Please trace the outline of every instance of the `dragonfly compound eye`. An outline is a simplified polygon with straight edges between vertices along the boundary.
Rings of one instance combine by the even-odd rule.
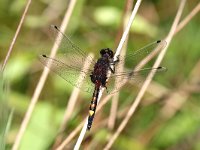
[[[100,52],[101,56],[102,56],[106,54],[110,57],[113,58],[113,51],[111,49],[107,48],[103,49],[102,48]]]
[[[110,57],[113,58],[113,54],[114,55],[112,50],[110,49],[109,48],[109,52],[108,52]]]
[[[102,57],[106,52],[106,49],[101,49],[100,53]]]

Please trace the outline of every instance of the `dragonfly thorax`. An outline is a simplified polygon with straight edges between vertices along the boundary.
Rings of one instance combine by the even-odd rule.
[[[109,58],[104,56],[102,58],[98,59],[97,63],[94,65],[94,69],[91,75],[90,74],[91,80],[94,84],[100,83],[100,85],[105,86],[107,77],[107,73],[110,66]]]

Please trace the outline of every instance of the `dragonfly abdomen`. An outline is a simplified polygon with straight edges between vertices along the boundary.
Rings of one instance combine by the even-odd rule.
[[[89,107],[89,114],[88,119],[87,130],[91,130],[89,129],[91,128],[95,113],[97,105],[97,101],[99,93],[99,87],[95,87],[94,94],[93,92],[93,97],[91,101],[91,103]]]

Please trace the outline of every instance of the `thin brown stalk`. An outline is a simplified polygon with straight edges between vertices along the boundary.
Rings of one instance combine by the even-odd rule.
[[[174,34],[174,35],[176,34],[184,28],[182,27],[185,27],[189,22],[200,10],[200,3],[190,12],[189,16],[188,14],[186,18],[185,16],[185,19],[181,21],[178,25]],[[154,57],[155,57],[155,56],[157,53],[155,50],[153,51],[139,63],[136,67],[138,69],[142,68],[146,63]]]
[[[4,71],[5,67],[10,56],[13,49],[15,43],[17,39],[18,35],[20,31],[25,18],[30,5],[32,1],[33,0],[28,0],[27,4],[26,5],[25,9],[23,13],[20,21],[14,36],[9,48],[9,49],[6,56],[1,69],[2,73]]]
[[[184,20],[181,21],[181,23],[179,23],[178,27],[176,29],[175,34],[179,32],[185,25],[189,23],[189,22],[200,10],[200,1],[195,8],[186,16]]]
[[[108,127],[111,131],[114,128],[116,117],[118,106],[119,97],[119,93],[117,93],[113,96],[112,101],[111,108],[109,117],[108,122]],[[132,8],[133,4],[134,1],[132,0],[127,0],[126,2],[124,15],[123,16],[122,24],[123,32],[126,28],[127,23],[128,25],[128,19],[126,18],[130,18]],[[125,56],[127,47],[128,39],[129,36],[127,34],[127,40],[125,41],[123,46],[121,52],[120,56]],[[116,70],[116,74],[118,72],[123,72],[124,67],[124,63],[121,63],[119,67],[118,65],[118,70]],[[116,84],[121,82],[119,80],[118,82],[116,78],[116,80]],[[120,27],[119,32],[122,31]]]
[[[171,95],[166,101],[168,102],[161,110],[162,113],[158,113],[161,114],[166,114],[166,112],[167,110],[171,110],[171,115],[168,114],[168,117],[166,118],[162,116],[157,117],[165,119],[161,121],[166,121],[167,119],[167,118],[171,118],[176,111],[180,109],[180,108],[185,102],[188,96],[187,95],[183,96],[184,95],[179,95],[171,94]],[[158,123],[158,119],[157,119],[153,121],[153,122],[150,126],[140,137],[140,138],[144,144],[148,143],[155,133],[156,132],[159,130],[162,125],[163,124]],[[200,8],[200,3],[198,3],[198,4],[179,24],[176,29],[175,34],[176,34],[183,29],[195,15],[199,12]],[[176,105],[173,100],[176,98],[172,96],[174,96],[178,97],[179,101],[178,105],[177,103]],[[200,63],[197,63],[197,64],[193,70],[192,73],[196,71],[194,70],[198,70]],[[187,81],[183,83],[178,89],[183,90],[185,86],[184,86],[187,82]],[[173,110],[172,112],[171,107],[172,106],[168,104],[173,104],[177,106],[172,108],[176,110]],[[177,91],[173,92],[175,93],[182,94]],[[170,102],[171,99],[174,102]],[[185,93],[187,93],[186,90]]]
[[[41,19],[42,18],[46,17],[45,18],[46,23],[52,22],[52,21],[57,19],[63,12],[66,6],[64,5],[63,4],[63,0],[52,0],[46,8],[41,15]]]
[[[69,135],[59,146],[56,150],[61,150],[75,137],[81,129],[85,122],[86,124],[87,120],[87,116],[79,125],[79,126],[74,129]],[[102,99],[102,100],[99,104],[97,108],[96,113],[98,113],[101,109],[109,100],[112,96],[113,95],[107,95],[106,97]]]
[[[147,92],[154,96],[154,98],[142,101],[141,104],[145,106],[145,105],[149,105],[156,102],[162,97],[167,94],[167,93],[171,90],[166,87],[158,83],[159,82],[152,81],[147,90]]]
[[[164,106],[163,106],[158,114],[157,118],[154,119],[148,129],[141,134],[139,138],[142,143],[146,145],[146,144],[150,143],[149,142],[160,128],[161,128],[163,124],[175,115],[178,110],[180,110],[192,92],[195,92],[187,89],[191,89],[194,85],[193,85],[189,82],[195,78],[199,80],[200,74],[199,69],[200,65],[200,61],[199,61],[192,70],[192,71],[190,74],[189,79],[185,80],[177,89],[177,90],[170,93],[168,93],[168,97],[167,98],[162,101],[164,101],[166,102]],[[162,120],[162,123],[160,123],[161,121],[159,120]]]
[[[189,22],[200,10],[200,3],[198,3],[198,5],[184,18],[178,25],[175,31],[174,35],[176,34],[184,28],[182,27],[185,27]],[[159,95],[162,95],[162,93],[166,93],[167,92],[166,90],[168,89],[164,89],[158,85],[151,84],[149,88],[148,87],[149,92],[154,89],[155,89],[156,92],[159,88],[160,91],[162,89],[163,92],[159,92],[159,93],[151,91],[154,92],[152,93],[159,94],[158,96],[159,98]],[[145,62],[151,59],[156,55],[156,53],[154,54],[153,55],[154,51],[151,52],[153,53],[150,53],[144,60],[140,61],[145,63],[143,64],[144,63],[139,63],[143,65],[142,66],[147,63]],[[141,68],[140,64],[138,67]],[[158,88],[156,87],[159,86]],[[151,87],[152,86],[154,87]]]
[[[190,74],[189,80],[184,81],[182,85],[179,87],[177,91],[172,93],[170,97],[166,100],[166,102],[165,106],[161,109],[161,113],[159,113],[162,117],[163,118],[168,119],[172,117],[177,111],[178,110],[181,108],[188,98],[193,91],[187,90],[191,88],[193,88],[192,87],[194,83],[191,83],[189,82],[192,81],[194,78],[194,82],[196,78],[199,81],[200,74],[199,69],[200,65],[200,61],[199,61],[192,70]],[[195,83],[196,84],[198,84],[199,83]],[[173,100],[176,99],[176,101]]]
[[[120,55],[122,47],[123,47],[124,43],[125,42],[131,26],[134,19],[138,10],[142,0],[137,0],[136,4],[135,5],[131,15],[129,21],[125,30],[123,34],[119,44],[116,50],[115,56],[114,57],[114,61],[118,59],[116,58]]]
[[[139,104],[145,92],[153,77],[155,73],[155,72],[152,71],[148,76],[143,85],[139,93],[128,112],[127,115],[119,126],[116,132],[113,134],[108,143],[105,147],[104,150],[106,150],[110,149],[112,145],[122,131],[125,127],[135,111]],[[186,0],[182,0],[180,4],[179,8],[174,21],[172,25],[171,29],[166,39],[167,43],[167,45],[160,53],[154,65],[153,64],[153,68],[156,67],[154,68],[158,67],[162,60],[165,54],[174,34],[179,21],[184,7],[185,5]]]
[[[108,120],[108,127],[110,130],[114,130],[113,129],[115,125],[115,122],[117,113],[118,105],[119,97],[119,93],[116,93],[112,98],[112,102],[111,106],[110,113]]]
[[[19,147],[20,142],[23,136],[29,122],[33,111],[38,100],[40,94],[43,88],[45,82],[49,73],[49,69],[45,68],[44,68],[43,72],[37,85],[30,103],[27,111],[21,125],[20,129],[18,133],[14,144],[12,148],[12,150],[17,150]],[[71,0],[68,8],[65,14],[65,16],[61,25],[61,31],[64,32],[67,27],[70,18],[76,2],[76,0]],[[50,57],[54,57],[57,51],[58,47],[58,42],[55,42],[51,50]],[[57,39],[55,40],[61,40],[59,39],[61,38]]]

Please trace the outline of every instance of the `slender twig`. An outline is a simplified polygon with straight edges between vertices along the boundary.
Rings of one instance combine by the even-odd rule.
[[[192,70],[190,74],[189,79],[185,80],[179,87],[177,91],[172,93],[168,99],[167,98],[165,106],[161,109],[161,113],[159,113],[161,117],[166,119],[167,120],[173,116],[183,105],[186,101],[190,95],[191,91],[187,89],[191,89],[191,86],[194,86],[189,82],[196,77],[197,80],[197,78],[200,79],[200,74],[199,69],[200,65],[200,61],[199,61]],[[176,102],[174,102],[174,99],[176,99]],[[190,88],[187,87],[189,86]],[[198,84],[197,82],[196,84]]]
[[[127,26],[123,34],[119,44],[117,48],[116,52],[114,56],[114,61],[118,59],[117,58],[119,55],[122,49],[124,43],[127,38],[127,36],[128,34],[132,23],[139,8],[141,1],[142,0],[138,0],[135,5],[135,6],[133,10]],[[83,127],[83,128],[80,135],[74,148],[76,149],[80,149],[79,148],[84,136],[81,135],[85,135],[87,130],[85,130],[87,129]],[[97,100],[97,103],[99,103],[99,101],[101,98],[104,88],[101,88],[99,93],[100,93]],[[109,76],[108,77],[109,79]]]
[[[44,18],[45,17],[46,24],[53,21],[54,20],[56,20],[63,12],[66,8],[65,7],[67,6],[63,5],[63,0],[52,0],[50,4],[49,2],[48,8],[47,6],[41,15],[40,19],[41,18]]]
[[[176,34],[184,28],[189,22],[200,10],[200,3],[198,3],[198,5],[184,18],[178,25],[175,31],[174,35]],[[156,54],[157,53],[153,53],[156,51],[153,51],[139,63],[141,64],[137,66],[139,69],[146,64],[146,62],[152,59]],[[153,89],[154,89],[154,87],[156,88],[155,86],[153,87],[148,88],[149,92]],[[160,88],[162,88],[164,93],[165,90],[165,93],[167,89],[163,89],[162,87],[158,86],[160,87],[158,87],[160,91]],[[162,95],[162,92],[159,92],[159,95]],[[158,94],[157,92],[156,94]]]
[[[66,145],[76,136],[81,129],[85,122],[86,125],[87,121],[87,116],[79,125],[79,126],[74,129],[70,134],[59,146],[56,150],[60,150],[64,148],[65,146]],[[97,114],[101,109],[109,100],[112,96],[113,95],[108,95],[103,99],[102,100],[98,106],[96,112]]]
[[[116,93],[112,98],[112,102],[111,106],[110,113],[108,120],[108,127],[110,130],[114,130],[113,129],[115,125],[115,122],[117,113],[118,105],[119,97],[119,93]]]
[[[86,134],[87,129],[87,125],[88,119],[85,119],[85,122],[80,134],[76,143],[74,147],[74,150],[78,150],[79,149],[82,142],[85,134]],[[97,96],[101,97],[103,93],[104,89],[102,89],[99,91],[99,95]],[[97,106],[98,104],[100,99],[98,97]]]
[[[176,29],[175,34],[179,32],[185,25],[189,23],[189,22],[200,10],[200,1],[195,8],[186,16],[188,17],[185,17],[185,19],[181,21],[181,24],[180,22]]]
[[[104,150],[106,150],[110,149],[112,145],[122,131],[125,127],[138,106],[145,92],[153,77],[155,73],[155,72],[152,71],[148,76],[143,85],[139,93],[128,112],[127,115],[119,126],[116,132],[113,134],[108,143],[105,147]],[[156,67],[154,68],[158,67],[162,60],[166,52],[170,42],[171,41],[175,31],[178,23],[180,19],[183,9],[185,5],[186,0],[182,0],[180,4],[179,8],[172,26],[170,31],[166,39],[167,43],[167,45],[160,53],[156,61],[153,66],[153,68]]]
[[[117,58],[120,54],[121,50],[126,39],[130,29],[132,23],[135,17],[140,5],[142,0],[137,0],[137,1],[134,7],[133,11],[131,15],[127,26],[123,34],[119,44],[116,50],[116,52],[114,56],[114,61],[118,59]]]
[[[165,99],[162,100],[166,102],[165,105],[161,108],[160,112],[157,117],[153,120],[148,129],[139,135],[141,136],[139,137],[141,142],[146,145],[152,138],[156,133],[162,126],[166,121],[173,117],[176,112],[181,109],[181,108],[184,104],[193,91],[188,91],[188,89],[192,90],[191,89],[193,85],[190,83],[191,79],[192,79],[195,77],[199,79],[200,75],[199,70],[200,65],[200,61],[199,61],[192,70],[189,76],[189,79],[187,79],[178,87],[176,91],[172,91],[171,93],[168,93],[168,97]],[[159,120],[162,120],[162,124],[160,123],[161,121]],[[158,123],[159,121],[159,125]],[[174,101],[175,100],[177,101]]]
[[[118,106],[119,97],[119,93],[115,93],[112,99],[111,110],[110,108],[110,113],[108,121],[108,127],[111,131],[114,128],[116,117]],[[130,18],[131,13],[133,5],[134,0],[127,0],[126,2],[125,9],[124,13],[122,19],[123,17],[122,23],[122,27],[121,26],[118,32],[119,32],[119,33],[125,30],[126,28],[127,23],[128,25],[128,18]],[[128,34],[127,36],[127,40],[125,41],[121,51],[120,56],[125,56],[127,47],[128,39]],[[123,72],[124,66],[124,61],[122,64],[121,62],[119,66],[118,64],[118,70],[117,68],[116,73],[119,72]],[[117,80],[121,80],[120,79],[116,79],[115,86],[117,86],[116,84],[121,82]],[[124,29],[122,31],[121,27],[122,28]]]
[[[3,72],[7,63],[8,60],[10,56],[12,51],[17,38],[20,31],[25,18],[30,5],[32,1],[33,0],[28,0],[27,4],[26,5],[25,9],[23,13],[20,21],[15,34],[11,43],[8,51],[2,66],[1,71]]]
[[[49,73],[49,69],[48,69],[45,67],[39,81],[37,85],[30,103],[27,111],[21,125],[20,129],[18,133],[14,144],[12,148],[12,150],[17,150],[19,146],[20,142],[25,131],[30,120],[31,116],[36,104],[43,87]],[[76,2],[76,0],[71,0],[68,8],[65,14],[65,16],[61,25],[61,31],[64,32],[67,27],[70,18]],[[55,42],[51,50],[51,52],[50,57],[54,57],[57,51],[58,47],[58,42]],[[60,37],[59,36],[56,40],[60,41]]]

